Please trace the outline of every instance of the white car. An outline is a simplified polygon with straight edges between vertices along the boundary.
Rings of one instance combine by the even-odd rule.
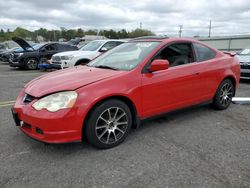
[[[240,63],[241,69],[241,79],[250,79],[250,47],[248,47],[245,49],[237,55],[238,59]]]
[[[96,57],[109,50],[127,41],[117,40],[95,40],[90,42],[78,50],[76,51],[70,51],[58,53],[53,55],[51,60],[52,62],[52,67],[60,69],[62,69],[79,65],[83,65],[88,63],[90,61]]]

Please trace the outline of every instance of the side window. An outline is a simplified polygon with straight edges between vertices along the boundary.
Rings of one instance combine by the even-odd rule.
[[[120,46],[118,45],[125,43],[121,41],[116,41],[116,46]]]
[[[108,50],[109,50],[117,46],[117,42],[115,41],[111,41],[106,43],[102,46],[104,47]]]
[[[64,50],[67,49],[65,45],[63,44],[57,44],[57,48],[60,50]]]
[[[197,61],[199,62],[209,60],[214,58],[216,54],[215,53],[214,51],[207,47],[197,43],[194,43],[194,46],[196,51],[197,57]]]
[[[57,49],[56,44],[49,44],[51,45],[48,45],[44,48],[48,51],[55,51]]]
[[[169,61],[171,67],[187,64],[194,62],[194,55],[192,48],[191,43],[176,43],[166,46],[159,54],[158,53],[154,59],[165,59]]]

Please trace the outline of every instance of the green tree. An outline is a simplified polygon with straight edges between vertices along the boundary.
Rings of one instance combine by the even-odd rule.
[[[84,37],[85,35],[84,31],[80,28],[78,28],[76,34],[77,37]]]
[[[128,36],[130,37],[128,38],[132,38],[144,36],[154,36],[155,34],[149,30],[144,29],[140,29],[138,28],[136,29],[131,32],[130,32]]]

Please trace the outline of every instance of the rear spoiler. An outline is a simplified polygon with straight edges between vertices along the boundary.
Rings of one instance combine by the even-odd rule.
[[[232,57],[233,57],[238,54],[234,53],[236,52],[223,51],[223,53],[228,55]]]

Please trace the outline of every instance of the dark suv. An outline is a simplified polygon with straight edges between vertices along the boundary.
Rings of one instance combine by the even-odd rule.
[[[59,43],[53,42],[41,44],[37,44],[33,46],[32,46],[24,40],[18,37],[13,37],[12,40],[19,44],[23,49],[23,51],[21,52],[15,52],[11,53],[10,57],[9,64],[12,67],[18,67],[26,69],[33,70],[37,69],[39,63],[42,58],[50,59],[51,58],[53,54],[60,52],[77,50],[78,48],[74,46],[64,43]]]

